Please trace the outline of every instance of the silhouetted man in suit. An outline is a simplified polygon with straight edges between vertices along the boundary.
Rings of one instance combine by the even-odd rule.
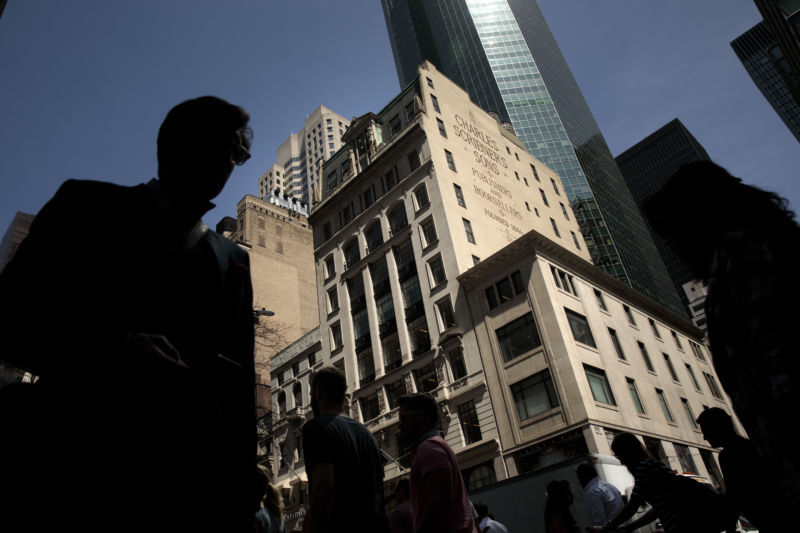
[[[247,253],[209,229],[201,221],[237,165],[247,161],[252,137],[247,111],[213,96],[183,102],[169,112],[157,135],[159,178],[132,188],[94,181],[68,180],[38,214],[18,252],[0,276],[0,335],[4,340],[0,357],[41,377],[37,384],[13,393],[16,403],[0,401],[2,411],[21,409],[23,422],[0,438],[0,452],[14,457],[10,474],[1,479],[5,509],[0,521],[24,523],[29,530],[45,524],[76,525],[82,530],[194,530],[241,531],[253,527],[249,491],[255,458],[255,421],[252,293]]]

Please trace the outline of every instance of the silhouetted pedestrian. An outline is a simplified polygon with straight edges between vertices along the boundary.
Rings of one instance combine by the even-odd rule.
[[[96,181],[67,180],[37,215],[24,242],[0,276],[0,335],[4,340],[4,359],[39,376],[36,401],[25,407],[40,429],[15,437],[30,444],[24,455],[16,458],[22,478],[2,475],[4,512],[0,520],[14,520],[14,510],[25,514],[31,498],[53,490],[25,483],[51,478],[53,457],[58,457],[59,479],[74,482],[55,499],[56,505],[41,506],[24,516],[28,530],[42,525],[81,530],[107,529],[140,531],[149,529],[251,531],[252,525],[251,481],[256,452],[252,293],[247,252],[204,226],[202,219],[236,167],[248,160],[251,137],[246,110],[215,97],[203,97],[177,104],[167,115],[160,128],[157,142],[158,178],[132,188]],[[110,125],[109,132],[120,131],[120,125]]]
[[[477,515],[475,522],[478,527],[479,533],[508,533],[507,528],[501,523],[497,521],[490,515],[488,507],[484,502],[479,502],[473,505]]]
[[[629,500],[616,515],[605,526],[592,526],[586,529],[591,532],[618,531],[632,531],[659,518],[666,533],[718,533],[724,529],[730,521],[725,514],[723,498],[706,486],[690,478],[676,475],[666,466],[650,457],[641,442],[632,433],[621,433],[614,438],[611,446],[613,453],[634,477],[635,483]],[[631,518],[645,502],[651,505],[652,509],[639,518],[623,526],[622,524]]]
[[[776,481],[772,479],[764,467],[763,462],[752,442],[736,434],[731,417],[724,410],[715,407],[703,411],[697,419],[705,438],[713,447],[722,448],[718,457],[725,484],[725,493],[733,512],[736,516],[740,513],[763,533],[784,530],[786,524],[791,523],[791,509],[779,489]]]
[[[591,464],[583,463],[577,467],[576,472],[579,481],[584,491],[584,504],[591,526],[603,526],[620,511],[623,505],[623,501],[619,490],[613,485],[598,478],[595,468]]]
[[[436,427],[438,420],[438,408],[436,402],[430,395],[419,393],[399,397],[400,432],[415,445],[415,453],[410,474],[411,499],[415,533],[475,533],[472,506],[454,452],[440,435]]]
[[[410,498],[410,488],[408,479],[400,479],[396,484],[394,493],[396,504],[395,508],[391,511],[389,519],[391,533],[414,533],[412,512]]]
[[[568,481],[564,480],[553,480],[547,484],[547,500],[545,506],[544,518],[545,524],[545,533],[579,533],[580,531],[569,509],[574,500]]]
[[[377,441],[362,423],[342,415],[347,385],[344,373],[333,367],[324,367],[312,377],[311,390],[311,404],[315,417],[304,425],[302,430],[305,462],[309,480],[310,510],[304,522],[304,530],[313,533],[378,533],[386,531],[387,526],[384,514],[383,489],[384,468]]]
[[[257,510],[254,517],[255,533],[285,533],[285,528],[283,506],[282,498],[279,491],[271,482],[269,473],[265,468],[259,465],[256,469],[255,474],[255,491],[254,495],[256,500]]]
[[[767,466],[793,507],[800,505],[800,461],[795,444],[794,424],[788,422],[796,419],[796,406],[800,404],[800,361],[797,356],[794,331],[800,318],[800,284],[796,282],[800,267],[800,231],[784,200],[776,195],[745,184],[710,161],[683,165],[662,189],[645,201],[643,208],[653,227],[680,258],[692,268],[697,277],[708,283],[706,310],[711,348],[715,368],[739,418]]]

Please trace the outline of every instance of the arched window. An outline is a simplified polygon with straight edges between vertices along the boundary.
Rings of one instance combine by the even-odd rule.
[[[294,405],[296,407],[302,407],[302,388],[300,383],[298,383],[293,387],[293,391]]]
[[[281,391],[278,396],[278,405],[279,415],[281,416],[285,416],[286,412],[286,396],[285,392]]]
[[[496,477],[494,469],[491,462],[486,462],[471,469],[467,477],[468,490],[472,491],[496,482]]]
[[[382,230],[381,226],[380,221],[375,221],[365,230],[365,235],[367,243],[367,247],[368,251],[372,251],[382,244],[383,242]]]
[[[346,264],[346,268],[348,268],[358,261],[360,258],[358,242],[358,238],[354,238],[345,244],[343,250]]]
[[[401,202],[390,210],[388,214],[388,217],[392,235],[395,235],[400,230],[406,226],[408,222],[404,204]]]

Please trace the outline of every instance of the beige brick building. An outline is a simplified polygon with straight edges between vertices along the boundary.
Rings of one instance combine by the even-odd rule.
[[[527,153],[515,135],[471,102],[466,93],[427,62],[420,66],[419,77],[381,111],[356,118],[342,139],[344,145],[323,167],[322,195],[311,211],[320,329],[273,358],[272,386],[280,403],[276,408],[275,480],[291,493],[292,512],[303,513],[302,483],[305,479],[299,430],[309,413],[308,381],[315,366],[332,364],[345,370],[349,392],[348,415],[364,422],[376,436],[386,458],[386,481],[407,474],[411,449],[398,434],[397,397],[420,390],[432,394],[441,406],[440,429],[457,456],[470,490],[583,453],[608,453],[608,439],[620,430],[635,431],[656,452],[678,469],[691,464],[705,476],[707,463],[716,468],[710,450],[688,418],[712,404],[730,408],[719,389],[698,329],[593,266],[558,175]],[[647,367],[640,346],[647,350],[651,367]]]

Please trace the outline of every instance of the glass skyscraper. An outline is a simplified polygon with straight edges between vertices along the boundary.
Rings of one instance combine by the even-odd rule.
[[[561,177],[595,264],[610,274],[634,287],[673,311],[684,314],[678,295],[636,205],[571,72],[535,0],[381,0],[401,87],[416,78],[416,68],[425,58],[466,90],[474,102],[487,111],[497,113],[502,122],[509,122],[530,153],[557,172]]]

